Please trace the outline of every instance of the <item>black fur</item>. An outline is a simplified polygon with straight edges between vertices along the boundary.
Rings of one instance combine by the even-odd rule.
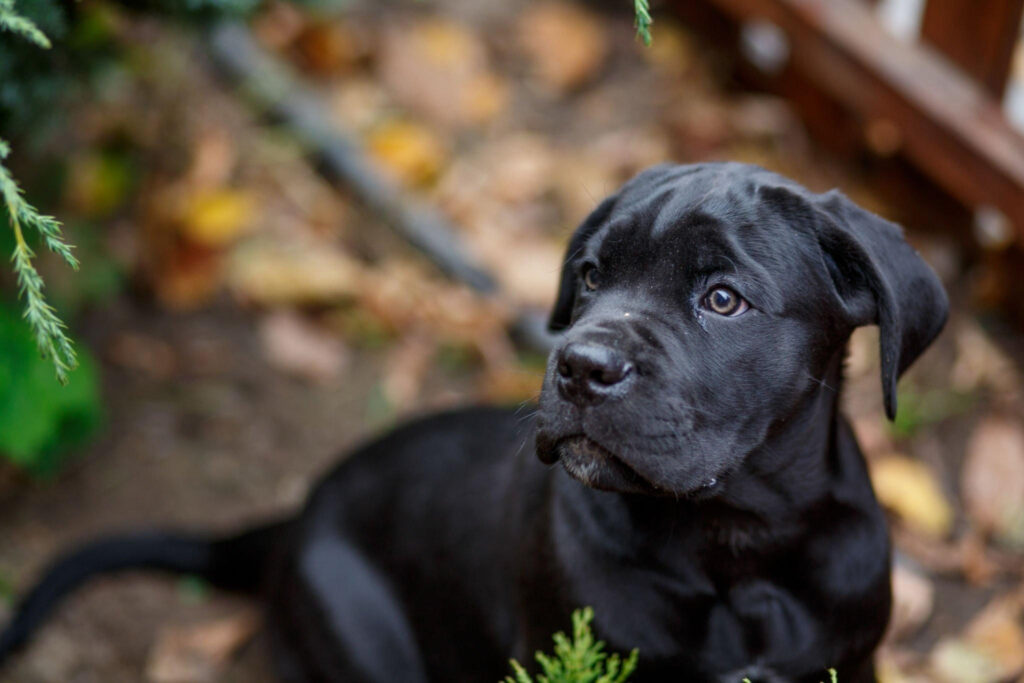
[[[820,196],[763,169],[736,164],[655,167],[636,177],[594,211],[571,240],[550,327],[565,331],[552,353],[536,418],[501,409],[470,409],[415,421],[360,449],[322,481],[296,519],[259,536],[265,542],[235,545],[244,562],[228,562],[229,545],[145,538],[119,562],[108,558],[135,545],[98,546],[57,566],[30,598],[0,643],[0,660],[29,633],[57,598],[90,573],[131,564],[206,573],[229,585],[232,566],[243,575],[236,588],[259,586],[284,681],[498,681],[511,655],[527,663],[578,606],[594,606],[596,630],[613,651],[641,650],[637,681],[820,681],[833,666],[844,683],[874,680],[872,653],[886,627],[890,604],[888,535],[859,448],[837,408],[845,343],[855,326],[879,323],[886,411],[895,414],[897,378],[942,329],[948,303],[937,279],[893,225],[858,208],[836,191]],[[708,294],[723,286],[743,299],[732,316],[713,312]],[[719,291],[719,310],[739,300]]]

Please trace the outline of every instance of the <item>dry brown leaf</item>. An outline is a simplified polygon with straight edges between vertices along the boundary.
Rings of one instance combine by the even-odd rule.
[[[892,575],[893,608],[886,639],[891,642],[913,635],[931,615],[934,604],[935,589],[931,581],[924,575],[907,567],[905,563],[899,562],[894,567]]]
[[[405,336],[390,352],[386,363],[383,383],[384,393],[390,405],[400,412],[410,407],[419,395],[428,370],[437,350],[436,342],[425,336],[416,333]]]
[[[564,92],[578,88],[594,78],[603,64],[608,52],[606,35],[601,21],[590,12],[579,5],[563,2],[543,2],[529,4],[520,21],[518,29],[519,42],[531,63],[533,72],[542,85],[557,92]]]
[[[511,366],[498,367],[482,375],[479,393],[481,399],[491,402],[507,404],[515,402],[534,401],[538,398],[543,380],[543,372],[539,370],[533,371]]]
[[[392,120],[378,125],[369,133],[366,143],[370,153],[392,176],[405,185],[416,186],[427,184],[436,177],[445,161],[446,149],[436,134],[428,128],[410,121]]]
[[[257,15],[252,22],[253,33],[262,44],[273,49],[279,50],[288,47],[300,34],[305,24],[305,18],[303,14],[295,5],[285,2],[275,1],[267,4],[266,8]]]
[[[369,129],[385,117],[388,106],[387,95],[378,83],[371,79],[354,77],[345,79],[333,88],[329,97],[331,113],[340,126],[348,130],[362,132]]]
[[[1024,546],[1024,529],[1024,428],[1018,420],[987,418],[978,424],[970,438],[961,477],[961,486],[965,507],[969,516],[982,532],[990,534],[1012,545]]]
[[[465,25],[440,18],[430,18],[408,25],[391,27],[385,34],[380,60],[380,76],[395,99],[440,123],[454,126],[475,125],[491,120],[505,108],[507,100],[507,88],[499,76],[491,71],[486,49],[482,41]]]
[[[931,663],[933,671],[940,680],[950,683],[995,683],[1012,679],[1024,672],[1024,630],[1022,626],[1022,594],[1019,592],[994,599],[984,610],[972,619],[961,636],[942,640],[932,652]]]
[[[165,305],[173,309],[186,310],[197,308],[209,302],[222,285],[222,252],[196,245],[182,244],[165,256],[164,262],[159,265],[155,274],[153,285],[158,298]]]
[[[338,249],[326,245],[296,241],[288,243],[262,240],[239,247],[232,255],[227,274],[228,284],[239,297],[267,305],[333,303],[356,296],[366,285],[366,273],[362,264]]]
[[[485,355],[491,339],[505,336],[504,328],[508,313],[497,302],[483,299],[464,287],[441,281],[419,261],[396,258],[382,263],[376,268],[366,273],[365,286],[361,288],[358,304],[392,330],[420,330],[444,341],[475,346]]]
[[[192,155],[191,164],[181,184],[201,191],[207,188],[222,186],[229,182],[231,175],[237,164],[238,152],[229,132],[217,126],[213,126],[201,132],[192,145]]]
[[[946,537],[952,529],[953,511],[932,471],[922,462],[900,455],[893,454],[879,458],[870,463],[871,479],[879,499],[883,505],[897,514],[899,518],[911,528],[935,538]]]
[[[294,40],[294,44],[305,68],[315,74],[327,76],[352,71],[359,62],[368,55],[368,40],[364,35],[365,29],[358,29],[336,19],[305,25]]]
[[[988,388],[1000,394],[1020,396],[1021,379],[1012,360],[996,346],[980,326],[970,320],[959,323],[955,336],[957,351],[956,359],[951,369],[950,380],[954,388],[963,392],[970,392],[981,387]]]
[[[167,627],[160,633],[150,654],[147,666],[147,679],[154,683],[196,683],[216,680],[217,675],[235,652],[253,636],[259,625],[259,620],[254,611],[246,611],[238,614],[191,626]]]
[[[892,452],[893,445],[892,440],[885,426],[884,419],[881,415],[873,413],[869,415],[860,415],[850,419],[850,423],[859,444],[864,454],[869,460]]]
[[[339,377],[348,359],[348,353],[342,341],[326,332],[298,314],[289,311],[273,313],[263,318],[260,325],[260,334],[264,352],[269,362],[277,369],[313,382],[329,383]]]

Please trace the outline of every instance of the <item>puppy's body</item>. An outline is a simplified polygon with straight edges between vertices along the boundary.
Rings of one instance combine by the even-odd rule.
[[[895,380],[940,330],[947,306],[940,284],[893,226],[856,208],[838,194],[815,195],[769,172],[732,163],[688,167],[658,167],[640,175],[594,211],[570,243],[551,327],[564,332],[551,356],[537,416],[483,409],[444,414],[412,423],[361,449],[322,481],[296,519],[228,541],[151,538],[112,542],[62,561],[25,603],[14,624],[0,639],[0,657],[24,640],[61,594],[94,571],[139,565],[203,573],[220,585],[256,590],[264,596],[283,679],[297,681],[493,681],[505,674],[510,655],[528,663],[579,606],[593,606],[597,633],[615,651],[641,650],[637,681],[821,681],[832,666],[844,683],[874,680],[871,655],[887,624],[890,602],[888,537],[860,452],[837,407],[844,344],[854,326],[879,322],[886,409],[895,414]]]
[[[872,495],[859,451],[841,419],[834,426],[835,449],[818,500],[769,522],[732,506],[597,491],[581,486],[562,470],[538,467],[529,444],[535,425],[513,411],[478,410],[441,415],[411,424],[354,455],[319,486],[270,576],[268,622],[290,656],[296,680],[369,681],[492,681],[506,672],[509,655],[529,663],[535,650],[549,650],[552,632],[566,629],[568,613],[583,604],[595,607],[595,628],[613,651],[641,650],[637,681],[822,681],[829,666],[836,667],[844,681],[871,680],[870,654],[887,623],[889,558],[885,523]]]

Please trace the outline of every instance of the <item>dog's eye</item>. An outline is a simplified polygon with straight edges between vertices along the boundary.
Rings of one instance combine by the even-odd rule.
[[[747,310],[749,305],[745,300],[734,291],[727,287],[716,287],[709,292],[705,297],[704,302],[705,307],[715,313],[724,316],[735,316],[740,314]]]
[[[592,264],[587,264],[583,266],[582,273],[582,279],[587,289],[593,291],[599,287],[600,283],[600,274],[596,266]]]

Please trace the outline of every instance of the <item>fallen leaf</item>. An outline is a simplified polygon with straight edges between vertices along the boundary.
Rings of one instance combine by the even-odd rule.
[[[364,31],[334,19],[305,25],[294,40],[294,45],[305,68],[317,75],[326,76],[349,72],[353,70],[359,62],[367,57],[369,49],[368,38],[364,36]]]
[[[1001,395],[1020,396],[1021,379],[1012,360],[992,341],[980,326],[973,322],[966,321],[958,324],[955,336],[957,350],[956,357],[950,372],[950,381],[953,387],[962,392],[969,392],[981,387],[990,389]]]
[[[238,296],[265,305],[333,303],[356,296],[363,287],[365,269],[360,263],[340,250],[321,244],[298,241],[286,242],[260,240],[233,250],[227,273],[228,284]]]
[[[367,147],[371,155],[394,177],[405,185],[414,186],[427,184],[436,177],[444,162],[446,154],[444,146],[436,135],[430,129],[410,121],[400,120],[391,120],[377,126],[368,134]]]
[[[164,628],[158,636],[147,663],[147,679],[153,683],[194,683],[216,680],[218,674],[236,651],[253,636],[260,624],[256,612],[246,611],[234,615],[195,625]]]
[[[219,289],[222,283],[222,252],[194,244],[179,244],[174,250],[165,255],[165,259],[157,268],[153,284],[158,299],[165,305],[173,309],[184,310],[194,309],[207,303]]]
[[[525,401],[534,401],[538,398],[543,380],[543,371],[539,370],[532,371],[521,368],[507,366],[502,368],[497,368],[484,374],[478,392],[482,400],[503,404],[519,403]]]
[[[967,626],[961,636],[942,640],[935,648],[931,656],[932,667],[938,678],[949,683],[995,683],[1016,678],[1024,671],[1024,636],[1022,607],[1024,592],[1019,591],[992,600]]]
[[[502,79],[490,69],[487,51],[482,41],[466,25],[439,18],[429,18],[410,24],[390,27],[385,33],[379,60],[379,76],[395,99],[438,123],[453,126],[475,125],[487,122],[504,110],[508,97],[507,88]]]
[[[330,110],[335,120],[345,129],[362,133],[368,130],[385,118],[388,107],[388,97],[379,84],[372,79],[354,77],[345,79],[330,90]]]
[[[897,562],[894,567],[892,577],[893,608],[886,639],[891,642],[913,635],[931,615],[934,606],[935,592],[933,584],[925,575],[910,568],[903,562]]]
[[[252,23],[253,33],[262,44],[273,49],[284,49],[294,42],[301,32],[305,24],[305,18],[303,14],[295,5],[285,2],[275,1],[267,4],[264,9],[257,14]]]
[[[961,488],[967,514],[983,533],[989,534],[1011,545],[1024,548],[1024,536],[1020,535],[1024,528],[1024,445],[1024,428],[1018,420],[998,418],[986,418],[975,427],[967,446],[967,453],[961,475]]]
[[[224,247],[236,240],[247,228],[255,208],[255,201],[248,192],[241,190],[220,189],[200,192],[187,199],[182,218],[181,233],[191,241],[202,246],[213,248]]]
[[[605,61],[607,54],[607,42],[603,25],[597,17],[579,5],[562,2],[541,2],[528,5],[519,23],[518,32],[520,44],[531,63],[534,75],[544,87],[560,93],[579,88],[594,78]]]
[[[900,455],[889,455],[877,459],[870,463],[871,478],[878,498],[883,505],[897,514],[899,518],[911,528],[932,537],[939,538],[947,536],[951,530],[953,519],[953,512],[931,470],[922,462]]]
[[[436,344],[424,335],[414,333],[406,336],[391,350],[386,361],[383,387],[386,398],[391,407],[400,411],[409,408],[419,395],[428,370],[437,350]]]
[[[347,349],[340,340],[312,323],[297,313],[287,311],[273,313],[263,318],[259,329],[265,355],[272,366],[285,372],[313,382],[325,383],[338,379],[348,359]]]

